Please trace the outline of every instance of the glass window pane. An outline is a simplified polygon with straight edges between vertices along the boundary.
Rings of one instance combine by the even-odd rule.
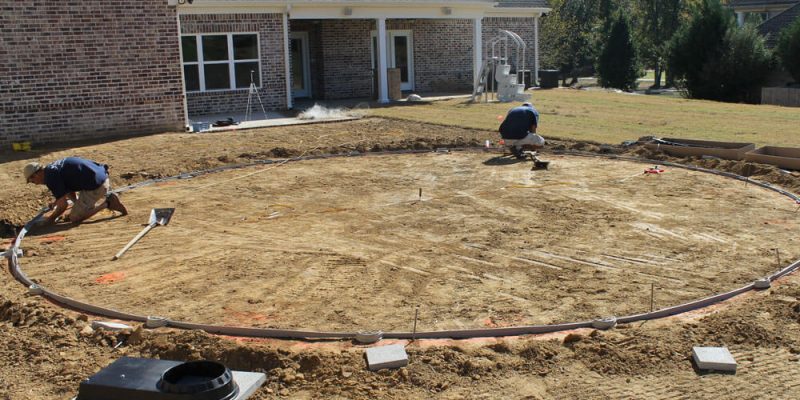
[[[202,36],[202,41],[203,57],[205,61],[219,61],[228,60],[228,50],[227,35],[214,35],[212,36]]]
[[[205,84],[207,90],[222,89],[230,89],[229,64],[204,64]]]
[[[234,58],[235,60],[254,59],[258,59],[257,36],[255,35],[233,35]]]
[[[197,62],[197,52],[196,37],[192,36],[183,36],[181,38],[183,54],[183,62]]]
[[[305,89],[304,74],[304,64],[305,60],[303,59],[304,53],[302,47],[303,41],[299,39],[291,39],[290,44],[291,56],[290,54],[291,66],[292,89],[295,90],[301,91]]]
[[[254,83],[258,86],[260,86],[260,79],[259,75],[258,62],[245,62],[241,63],[236,63],[235,66],[236,88],[249,88],[251,81],[251,71],[252,73],[252,79]]]
[[[401,82],[408,82],[409,73],[408,66],[408,49],[407,42],[408,38],[405,36],[394,36],[395,62],[396,68],[400,68],[401,72]]]
[[[186,91],[200,91],[199,67],[196,65],[185,65],[184,68],[184,75],[185,79]]]

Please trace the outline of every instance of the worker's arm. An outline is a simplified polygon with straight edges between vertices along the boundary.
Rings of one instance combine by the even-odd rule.
[[[50,204],[50,208],[53,210],[50,214],[45,220],[45,222],[51,224],[55,222],[57,218],[65,212],[68,207],[68,201],[67,201],[71,194],[74,196],[75,193],[69,193],[59,198]]]

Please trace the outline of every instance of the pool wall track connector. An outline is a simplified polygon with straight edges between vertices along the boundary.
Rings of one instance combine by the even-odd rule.
[[[114,319],[182,329],[198,329],[210,333],[232,336],[291,339],[331,339],[354,340],[365,332],[327,332],[244,327],[203,324],[171,320],[167,318],[136,315],[82,302],[53,292],[35,283],[25,274],[20,265],[20,245],[25,235],[35,227],[37,220],[48,210],[43,210],[23,227],[15,239],[10,249],[5,252],[11,274],[27,288],[34,287],[36,292],[55,303],[78,311]],[[683,304],[634,315],[588,321],[542,325],[528,325],[498,328],[407,332],[383,332],[381,337],[389,339],[464,339],[468,338],[513,336],[549,333],[584,328],[606,329],[619,323],[628,323],[667,317],[707,307],[750,291],[763,289],[772,282],[799,269],[800,259],[773,274],[743,287]],[[439,150],[398,150],[369,153],[354,152],[297,157],[280,160],[260,160],[245,164],[239,164],[192,172],[170,177],[148,180],[120,188],[114,192],[123,192],[165,181],[188,179],[213,173],[255,166],[320,159],[367,156],[382,156],[407,154],[435,153]],[[669,162],[616,155],[604,155],[572,151],[553,151],[552,154],[603,158],[662,165],[718,175],[754,184],[800,202],[799,196],[769,184],[731,173]],[[451,148],[449,152],[497,152],[503,150],[479,148]]]

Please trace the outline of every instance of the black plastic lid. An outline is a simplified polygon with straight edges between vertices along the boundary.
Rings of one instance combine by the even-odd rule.
[[[165,371],[162,375],[158,385],[159,390],[165,393],[185,395],[190,395],[193,400],[230,400],[238,396],[238,385],[234,382],[232,372],[222,364],[211,361],[193,361],[180,364]]]

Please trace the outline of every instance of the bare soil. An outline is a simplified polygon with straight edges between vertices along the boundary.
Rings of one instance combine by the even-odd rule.
[[[739,286],[778,268],[773,248],[779,248],[783,265],[797,257],[795,205],[785,197],[729,179],[672,168],[657,176],[643,175],[645,164],[547,154],[552,170],[531,172],[529,164],[496,162],[489,153],[380,156],[311,161],[228,171],[185,181],[136,189],[122,196],[132,214],[73,227],[57,227],[26,238],[24,269],[45,285],[66,294],[132,312],[239,325],[346,330],[368,328],[408,330],[414,306],[420,305],[422,330],[553,322],[645,311],[649,306],[649,284],[657,283],[657,307],[673,304]],[[23,288],[7,274],[0,289],[0,399],[61,399],[75,395],[79,382],[122,355],[185,360],[214,358],[236,369],[268,372],[268,382],[254,398],[792,398],[800,389],[796,376],[800,371],[800,279],[792,275],[768,291],[753,293],[705,311],[659,321],[624,325],[607,332],[584,330],[564,334],[461,341],[418,341],[407,345],[410,367],[378,373],[366,372],[362,347],[351,343],[237,339],[189,331],[135,329],[119,334],[86,328],[93,318],[56,307],[37,297],[27,297]],[[494,138],[494,133],[378,119],[208,135],[166,134],[35,154],[45,162],[71,154],[110,163],[114,185],[256,159],[318,153],[475,145]],[[40,189],[19,184],[25,160],[4,156],[0,213],[8,232],[30,218],[47,197]],[[728,345],[740,364],[737,375],[697,375],[689,361],[692,345]],[[751,176],[797,190],[800,179],[770,167],[714,160],[679,160]],[[156,228],[120,261],[109,258],[141,228],[151,207],[177,206],[177,213],[169,226]],[[551,148],[660,157],[643,149],[551,140]]]

